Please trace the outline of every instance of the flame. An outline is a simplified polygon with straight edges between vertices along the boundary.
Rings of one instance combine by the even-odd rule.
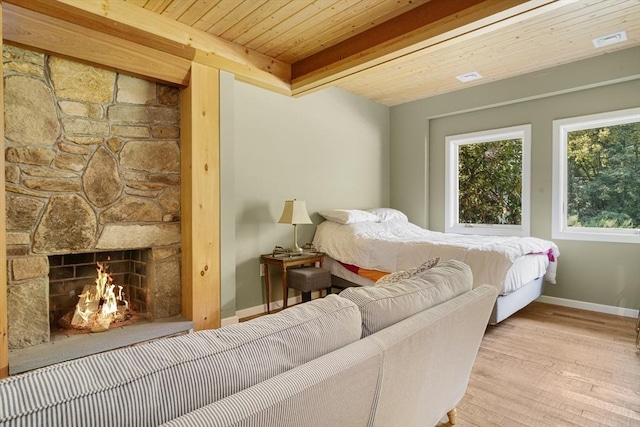
[[[107,330],[112,322],[125,319],[128,309],[128,302],[125,300],[122,286],[117,286],[117,293],[115,292],[116,286],[113,282],[111,275],[107,273],[108,265],[105,263],[97,262],[97,277],[93,286],[85,286],[84,292],[79,296],[79,300],[76,306],[72,322],[72,326],[83,328],[89,328],[93,330]],[[119,310],[119,306],[124,308]]]

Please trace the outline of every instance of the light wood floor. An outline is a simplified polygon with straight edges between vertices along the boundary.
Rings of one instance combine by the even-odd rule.
[[[481,345],[466,394],[458,406],[457,427],[471,426],[640,426],[640,351],[635,348],[636,319],[628,318],[540,303],[534,303],[494,327],[489,326]],[[440,427],[451,425],[443,422]]]

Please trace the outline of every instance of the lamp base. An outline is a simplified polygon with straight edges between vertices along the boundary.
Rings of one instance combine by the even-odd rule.
[[[297,245],[297,224],[293,224],[294,230],[294,243],[293,247],[290,248],[291,252],[296,253],[304,252],[303,251],[303,249]]]

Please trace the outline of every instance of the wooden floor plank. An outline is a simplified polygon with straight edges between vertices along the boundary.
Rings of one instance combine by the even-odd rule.
[[[466,395],[458,406],[457,427],[488,426],[640,426],[640,351],[635,346],[635,319],[535,302],[497,325],[488,327],[473,369]],[[443,427],[451,425],[443,421],[439,426]]]

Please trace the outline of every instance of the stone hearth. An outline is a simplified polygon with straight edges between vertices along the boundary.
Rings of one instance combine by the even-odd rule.
[[[152,262],[146,274],[162,277],[163,307],[155,317],[171,317],[181,314],[180,253],[180,158],[179,89],[5,45],[3,55],[5,113],[8,288],[8,338],[10,351],[50,341],[49,322],[49,256],[104,251],[125,251],[149,248],[149,257]],[[149,298],[147,304],[158,304]]]

